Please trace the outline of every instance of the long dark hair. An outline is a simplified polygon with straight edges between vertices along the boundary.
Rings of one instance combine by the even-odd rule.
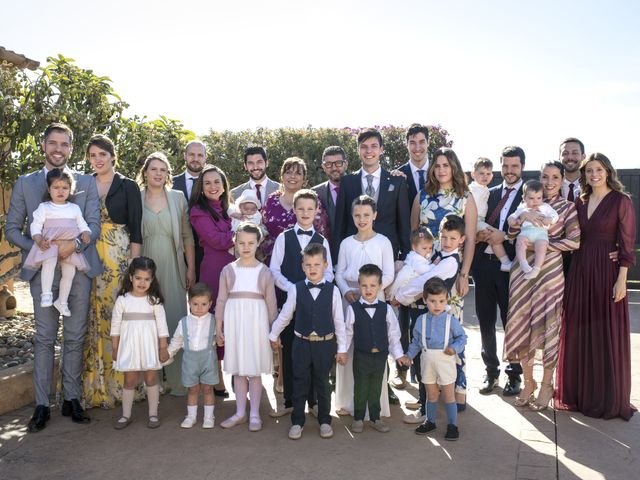
[[[219,167],[212,165],[208,165],[204,167],[194,185],[189,204],[190,209],[196,206],[210,214],[215,221],[220,220],[220,214],[212,208],[204,194],[203,189],[203,180],[206,173],[215,172],[219,174],[225,191],[220,196],[221,207],[222,211],[221,215],[225,220],[229,218],[227,212],[230,202],[230,187],[225,173]]]
[[[164,300],[156,274],[156,263],[150,258],[141,256],[133,259],[128,269],[127,273],[123,278],[121,287],[117,295],[125,295],[133,290],[133,286],[131,278],[137,270],[140,270],[150,272],[152,276],[152,280],[147,293],[148,300],[153,305],[163,304]]]
[[[462,198],[469,191],[466,176],[457,156],[452,149],[445,147],[441,147],[435,151],[433,155],[427,171],[427,177],[425,189],[428,195],[436,195],[440,189],[440,185],[435,176],[435,168],[438,157],[443,156],[447,158],[452,174],[452,186],[458,198]]]
[[[43,197],[43,201],[51,201],[52,199],[50,194],[49,189],[54,182],[60,180],[66,181],[69,185],[70,189],[70,193],[67,201],[70,201],[74,193],[76,184],[74,179],[72,175],[68,172],[62,169],[58,168],[54,168],[48,172],[46,176],[47,188]]]

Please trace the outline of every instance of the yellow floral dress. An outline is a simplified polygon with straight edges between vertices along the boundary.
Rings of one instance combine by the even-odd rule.
[[[100,206],[101,216],[101,232],[96,244],[98,254],[104,266],[104,272],[94,280],[91,296],[91,304],[85,341],[83,383],[85,408],[99,407],[104,408],[113,408],[116,402],[121,400],[124,377],[122,373],[112,370],[112,354],[110,332],[112,311],[122,279],[127,270],[130,251],[130,237],[126,225],[113,223],[108,213],[105,203],[105,197],[102,197]],[[141,385],[136,397],[140,397],[144,394]]]

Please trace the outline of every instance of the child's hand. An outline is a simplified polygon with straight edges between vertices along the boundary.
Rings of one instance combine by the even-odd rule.
[[[397,299],[393,298],[390,302],[390,303],[392,306],[397,308],[401,306],[401,304]]]
[[[163,363],[169,360],[170,358],[169,352],[168,352],[167,348],[160,348],[159,351],[159,357],[161,362]]]
[[[411,359],[406,355],[405,355],[401,357],[396,361],[399,363],[399,364],[405,366],[410,367],[412,363]]]
[[[270,341],[271,347],[273,351],[277,351],[281,344],[279,339],[275,341]]]
[[[222,331],[220,331],[216,333],[216,345],[220,347],[223,347],[225,342],[224,333],[223,335]]]
[[[35,242],[40,250],[44,251],[50,248],[50,244],[48,240],[43,238],[41,235],[37,235],[33,237],[34,242]]]
[[[345,294],[345,299],[346,299],[348,303],[352,303],[358,300],[360,297],[359,293],[357,293],[354,291],[350,291]]]
[[[346,365],[347,361],[348,358],[347,353],[337,353],[336,356],[336,362],[340,365]]]
[[[444,351],[445,354],[451,356],[455,355],[456,354],[455,350],[451,347],[447,347]]]
[[[82,242],[82,243],[87,244],[90,242],[90,233],[85,231],[81,233],[80,238]]]

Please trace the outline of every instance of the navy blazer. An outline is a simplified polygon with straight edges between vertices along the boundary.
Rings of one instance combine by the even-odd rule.
[[[419,192],[416,187],[411,168],[408,161],[397,169],[406,175],[407,188],[409,204],[410,208],[411,208],[414,202],[416,196]],[[426,179],[426,170],[425,172],[425,181]],[[424,186],[421,188],[424,189]]]
[[[502,183],[489,189],[490,195],[488,200],[487,219],[489,218],[501,199],[502,195]],[[522,202],[522,186],[517,190],[513,201],[508,211],[508,215],[512,214]],[[512,261],[515,256],[515,247],[512,242],[505,240],[503,243],[507,254]],[[486,242],[481,242],[476,245],[476,254],[473,258],[478,258],[485,250],[488,245]],[[499,216],[491,226],[495,228],[498,228],[500,218]],[[507,221],[505,220],[502,230],[506,233],[509,226]]]
[[[393,176],[383,168],[381,173],[377,206],[377,217],[374,223],[374,230],[386,236],[391,242],[394,252],[394,258],[402,260],[411,249],[410,240],[410,207],[408,202],[407,185],[406,179],[401,176]],[[357,232],[351,213],[351,204],[362,192],[361,169],[356,172],[343,176],[340,183],[340,189],[336,207],[335,234],[333,235],[334,249],[338,254],[341,241]]]

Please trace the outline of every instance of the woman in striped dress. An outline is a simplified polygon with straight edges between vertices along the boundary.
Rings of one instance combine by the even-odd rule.
[[[558,354],[564,286],[562,252],[575,250],[579,247],[580,229],[575,205],[559,196],[565,167],[557,160],[543,165],[540,179],[543,185],[544,200],[555,209],[559,216],[558,222],[549,228],[549,244],[545,262],[540,275],[534,279],[526,280],[518,262],[513,263],[510,279],[509,304],[508,317],[504,345],[504,360],[512,362],[519,361],[522,365],[525,382],[525,387],[515,402],[516,406],[528,406],[537,411],[545,409],[553,395],[553,376],[558,358]],[[540,392],[534,401],[534,395],[538,385],[533,378],[533,365],[537,350],[542,351],[542,360],[544,371]],[[536,214],[524,214],[518,220],[518,224],[509,228],[509,238],[515,238],[520,230],[519,224],[526,220],[533,221]],[[527,260],[531,261],[535,255],[531,248],[527,255]]]

